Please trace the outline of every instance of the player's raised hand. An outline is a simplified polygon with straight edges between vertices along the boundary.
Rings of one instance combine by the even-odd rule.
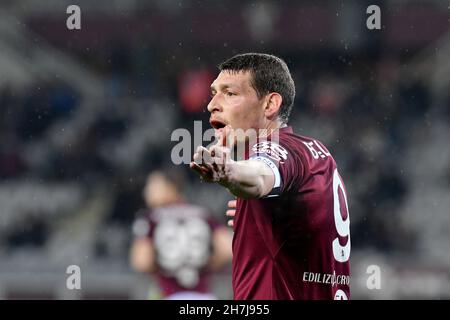
[[[228,209],[226,212],[226,216],[231,218],[227,223],[229,227],[234,227],[234,219],[236,211],[237,200],[232,200],[228,201]]]
[[[213,182],[213,170],[211,165],[212,163],[212,159],[211,154],[208,149],[201,146],[199,146],[193,156],[193,160],[190,164],[190,168],[194,170],[200,177],[204,181],[209,182]]]
[[[228,176],[227,175],[229,167],[233,161],[231,158],[231,147],[226,144],[230,141],[228,137],[229,137],[231,130],[231,126],[225,126],[218,134],[218,142],[209,149],[199,146],[196,151],[193,158],[194,161],[190,164],[191,169],[192,169],[198,173],[203,181],[212,182],[218,182],[222,184],[226,184]]]

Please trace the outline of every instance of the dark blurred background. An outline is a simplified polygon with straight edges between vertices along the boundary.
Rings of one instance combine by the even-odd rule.
[[[352,257],[352,297],[358,299],[450,299],[450,2],[425,0],[347,1],[159,1],[155,0],[37,1],[0,1],[0,298],[37,298],[60,299],[104,298],[143,299],[149,279],[130,270],[128,261],[131,227],[136,212],[143,207],[142,190],[147,172],[171,162],[171,134],[175,128],[185,128],[193,132],[195,120],[202,121],[204,130],[209,127],[206,107],[209,97],[209,85],[217,74],[216,64],[235,54],[248,51],[272,53],[284,57],[296,81],[297,96],[290,123],[298,133],[319,138],[328,146],[338,163],[347,188],[351,221]],[[219,187],[202,184],[190,173],[189,199],[195,203],[206,205],[225,223],[226,202],[231,196]],[[82,272],[82,290],[67,291],[65,270],[71,264],[80,265]],[[216,292],[220,298],[231,298],[229,270],[214,275]],[[81,30],[68,30],[66,9],[71,3],[81,7]],[[381,8],[381,30],[368,30],[366,8],[374,3]],[[369,290],[366,284],[370,264],[381,267],[381,290]]]

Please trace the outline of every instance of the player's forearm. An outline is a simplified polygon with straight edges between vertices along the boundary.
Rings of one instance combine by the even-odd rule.
[[[231,261],[232,257],[232,234],[228,228],[224,226],[216,228],[213,234],[213,251],[209,262],[207,266],[211,271],[216,271]]]
[[[132,245],[130,255],[130,263],[133,269],[139,272],[148,273],[155,271],[156,267],[155,263],[155,259],[152,245],[151,240],[144,238],[140,239],[136,239]]]
[[[273,179],[271,170],[262,162],[251,160],[244,161],[237,161],[230,165],[227,171],[227,179],[223,182],[221,184],[228,188],[231,193],[237,197],[246,199],[263,197],[269,193],[273,185]]]

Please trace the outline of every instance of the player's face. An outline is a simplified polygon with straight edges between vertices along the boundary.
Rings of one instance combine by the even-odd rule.
[[[211,100],[208,105],[208,110],[211,114],[210,121],[212,127],[218,131],[226,125],[230,125],[233,130],[240,129],[245,131],[249,129],[257,129],[262,128],[264,121],[264,99],[259,99],[255,90],[251,85],[251,76],[250,72],[236,72],[222,71],[214,81],[211,86]]]
[[[157,207],[171,203],[176,197],[176,191],[173,187],[164,177],[164,176],[158,173],[153,173],[148,177],[146,185],[144,189],[144,196],[146,203],[148,207]]]

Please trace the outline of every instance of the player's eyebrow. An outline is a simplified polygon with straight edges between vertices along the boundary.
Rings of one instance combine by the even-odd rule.
[[[232,87],[234,86],[231,84],[220,84],[218,87],[218,89],[219,87],[221,91],[222,89],[222,91]],[[213,85],[212,84],[210,88],[211,92],[217,91],[217,87],[218,86]]]

